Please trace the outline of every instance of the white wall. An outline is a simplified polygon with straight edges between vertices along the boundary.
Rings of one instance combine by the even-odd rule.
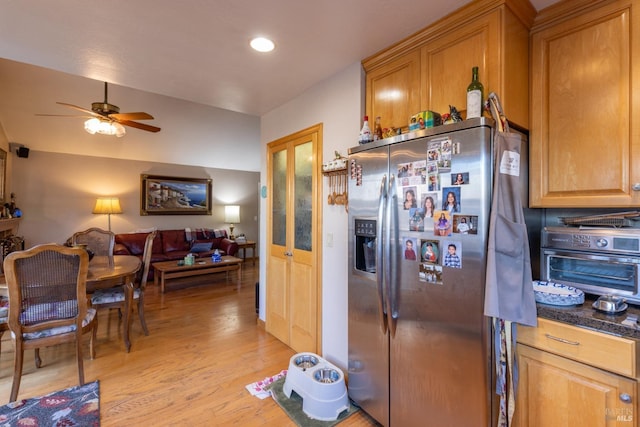
[[[261,117],[261,142],[265,144],[318,123],[323,123],[323,162],[334,159],[336,150],[346,157],[349,147],[356,146],[360,127],[364,96],[363,73],[360,63],[356,63],[339,73],[313,87],[295,99]],[[322,356],[343,369],[347,368],[348,353],[347,330],[347,213],[343,206],[323,204],[323,258],[322,273],[323,301]],[[265,301],[266,293],[265,288],[266,278],[265,263],[260,264],[260,291],[261,301]],[[262,151],[261,182],[266,183],[266,146]],[[261,241],[266,242],[266,216],[262,214],[260,227]],[[260,259],[266,259],[266,244],[260,247]],[[323,195],[328,193],[328,181],[323,179]],[[260,206],[261,212],[266,212],[266,201],[262,198]],[[261,303],[260,318],[265,320],[265,306]],[[333,238],[333,244],[330,248],[325,243]]]

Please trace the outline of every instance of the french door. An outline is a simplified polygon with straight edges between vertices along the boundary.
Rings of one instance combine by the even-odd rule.
[[[266,330],[296,351],[319,353],[321,340],[321,286],[320,271],[321,201],[321,165],[322,125],[319,124],[268,144],[267,177],[268,182],[267,219],[266,311]]]

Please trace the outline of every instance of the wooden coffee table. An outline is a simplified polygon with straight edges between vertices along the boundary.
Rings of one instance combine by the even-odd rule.
[[[197,258],[193,265],[178,265],[178,260],[157,262],[152,264],[154,270],[154,284],[157,285],[160,281],[161,291],[164,294],[166,280],[175,278],[188,277],[223,272],[227,272],[227,280],[229,271],[237,270],[237,283],[240,287],[241,279],[241,267],[243,259],[230,256],[222,256],[222,262],[213,263],[211,257]]]

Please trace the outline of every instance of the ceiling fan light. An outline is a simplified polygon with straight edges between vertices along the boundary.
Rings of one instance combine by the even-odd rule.
[[[114,133],[116,137],[123,137],[126,133],[125,127],[121,125],[122,124],[116,122],[112,122],[111,125],[111,126],[115,133]]]
[[[84,127],[87,132],[91,134],[97,133],[107,135],[114,135],[117,137],[123,137],[126,133],[125,127],[116,122],[112,122],[108,120],[101,120],[97,118],[93,118],[85,121]]]
[[[95,134],[98,130],[100,125],[100,121],[96,118],[93,118],[86,121],[85,121],[84,125],[85,131],[86,131],[91,134]]]

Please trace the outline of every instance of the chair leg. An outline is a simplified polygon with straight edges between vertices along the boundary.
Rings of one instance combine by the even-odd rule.
[[[22,344],[19,340],[15,340],[14,368],[14,374],[13,381],[10,398],[9,402],[14,402],[17,398],[20,385],[23,366],[23,354],[24,350]]]
[[[39,347],[34,350],[35,361],[35,365],[38,369],[39,368],[42,366],[42,361],[40,357]]]
[[[79,331],[76,336],[76,350],[78,370],[79,381],[79,385],[84,385],[84,372],[83,365],[82,342],[82,331]]]
[[[95,343],[97,338],[98,320],[97,313],[94,322],[94,327],[93,325],[90,341],[90,355],[91,359],[95,359],[96,352],[95,351]]]
[[[140,295],[137,306],[138,311],[138,315],[145,335],[148,336],[149,332],[147,327],[145,318],[144,313],[143,297]]]

